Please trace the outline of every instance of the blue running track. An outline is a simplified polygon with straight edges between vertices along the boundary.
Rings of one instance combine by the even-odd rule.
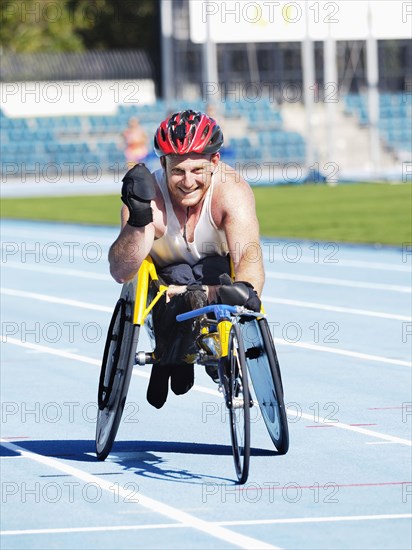
[[[244,486],[237,485],[231,452],[228,421],[220,393],[201,367],[197,367],[195,387],[183,397],[171,393],[165,406],[159,411],[149,406],[145,397],[150,367],[135,368],[124,415],[113,450],[106,462],[98,462],[93,454],[98,376],[107,327],[121,288],[108,275],[107,253],[118,229],[30,222],[2,221],[1,492],[1,549],[155,549],[213,548],[358,549],[411,549],[412,488],[411,469],[412,400],[411,395],[411,254],[406,250],[280,240],[262,240],[267,275],[264,301],[281,363],[290,427],[290,450],[286,456],[277,456],[256,407],[252,409],[252,453],[249,480]],[[138,349],[150,350],[148,336],[142,333]]]

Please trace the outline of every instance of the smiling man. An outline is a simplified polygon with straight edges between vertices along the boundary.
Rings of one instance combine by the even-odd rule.
[[[159,409],[167,399],[169,377],[175,394],[184,394],[193,386],[194,374],[192,354],[195,335],[186,324],[174,321],[177,313],[215,301],[237,303],[259,312],[261,304],[259,299],[264,281],[264,273],[259,241],[259,230],[253,192],[237,171],[220,161],[219,151],[223,143],[223,135],[216,121],[205,114],[188,110],[173,115],[161,123],[155,134],[154,147],[163,167],[151,174],[143,164],[138,164],[124,176],[122,192],[121,233],[110,249],[109,256],[111,274],[117,282],[123,283],[133,278],[146,256],[150,255],[155,263],[160,280],[170,286],[166,297],[154,307],[153,322],[156,339],[155,358],[146,399]],[[231,273],[230,258],[234,273],[234,285],[222,285],[221,275]],[[215,380],[217,374],[207,371]]]

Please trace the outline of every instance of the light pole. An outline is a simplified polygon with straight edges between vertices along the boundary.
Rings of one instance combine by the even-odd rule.
[[[171,108],[171,104],[174,97],[173,61],[173,0],[161,0],[160,8],[161,10],[161,44],[162,66],[162,95],[165,102],[167,111]]]

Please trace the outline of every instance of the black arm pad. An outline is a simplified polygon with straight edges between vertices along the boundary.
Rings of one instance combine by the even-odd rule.
[[[256,292],[251,284],[245,281],[237,281],[232,284],[225,284],[219,288],[219,296],[222,302],[222,303],[230,305],[242,305],[254,311],[259,312],[261,308],[261,302]]]
[[[122,194],[122,199],[128,196],[132,196],[143,201],[149,201],[154,199],[156,195],[155,188],[155,178],[145,165],[144,163],[139,163],[127,172],[123,179]]]
[[[121,199],[129,210],[129,215],[128,224],[135,227],[142,227],[153,221],[153,217],[152,210],[150,206],[150,201],[155,198],[156,194],[155,187],[155,181],[154,177],[144,164],[142,163],[136,165],[124,175],[121,195]]]

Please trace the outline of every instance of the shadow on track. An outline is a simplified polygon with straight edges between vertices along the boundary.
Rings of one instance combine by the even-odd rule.
[[[185,483],[204,483],[205,479],[227,481],[235,483],[233,479],[192,472],[188,470],[170,469],[166,468],[170,461],[164,454],[171,453],[179,454],[213,456],[232,456],[231,446],[225,445],[184,442],[150,441],[120,441],[115,443],[111,453],[106,461],[107,465],[114,464],[119,465],[126,471],[130,471],[139,476]],[[44,456],[85,463],[99,463],[95,455],[95,442],[91,440],[42,440],[36,441],[28,440],[20,441],[15,443],[28,451]],[[251,452],[253,456],[277,456],[277,452],[271,450],[252,448]],[[18,454],[1,447],[0,456],[18,456]],[[119,471],[100,473],[96,475],[119,475]]]
[[[220,456],[232,456],[232,449],[230,445],[225,445],[187,442],[161,441],[119,441],[114,443],[111,455],[115,456],[124,453],[155,452],[160,452],[186,454]],[[95,456],[95,444],[94,440],[19,440],[14,443],[28,451],[47,456],[85,462],[98,462]],[[251,456],[276,456],[278,453],[274,450],[255,448],[251,448]],[[10,456],[14,454],[1,446],[0,456]]]

